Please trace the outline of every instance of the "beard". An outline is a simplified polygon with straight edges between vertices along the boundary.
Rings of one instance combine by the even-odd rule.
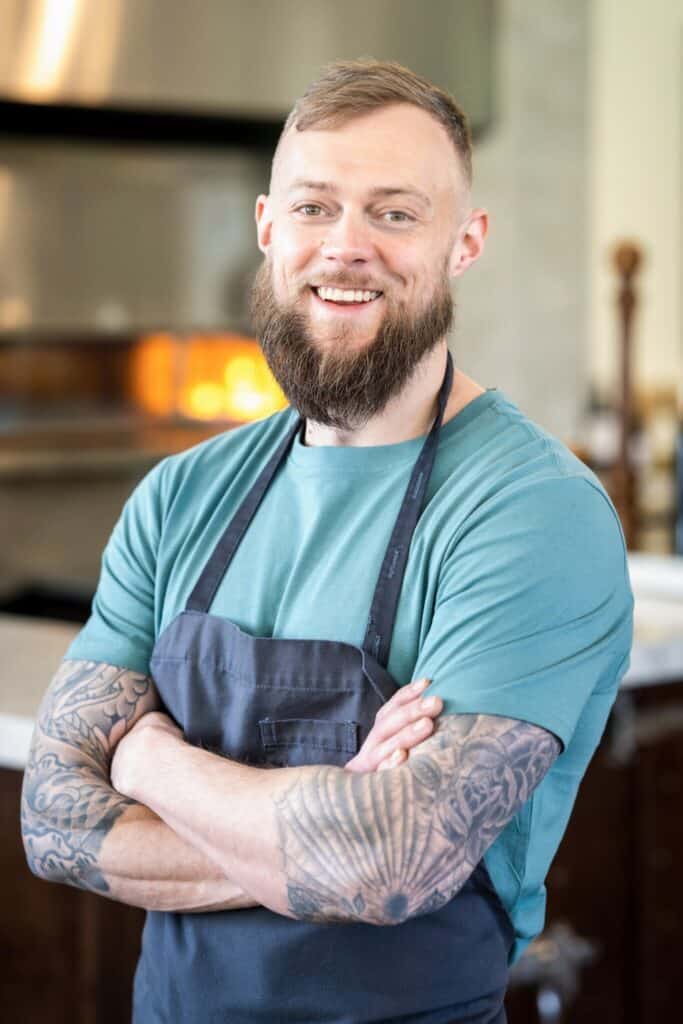
[[[354,326],[346,324],[340,326],[334,350],[325,349],[313,338],[308,316],[296,310],[294,303],[279,303],[274,292],[270,263],[265,259],[257,273],[251,293],[250,306],[253,326],[270,369],[290,403],[303,418],[345,431],[361,428],[405,387],[420,362],[444,338],[453,323],[454,307],[445,266],[431,299],[423,309],[411,313],[403,307],[390,305],[373,339],[358,350],[352,351],[345,347],[345,340],[353,337]],[[337,287],[364,287],[353,283],[324,282]]]

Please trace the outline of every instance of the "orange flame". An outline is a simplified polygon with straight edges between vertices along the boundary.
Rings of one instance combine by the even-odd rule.
[[[285,407],[287,400],[271,373],[259,346],[255,340],[233,335],[180,337],[162,333],[145,336],[135,349],[131,366],[131,396],[138,406],[153,415],[166,416],[177,414],[193,419],[246,422],[263,418]]]

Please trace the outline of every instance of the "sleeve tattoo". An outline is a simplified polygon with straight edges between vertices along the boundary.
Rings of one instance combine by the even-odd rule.
[[[141,715],[158,707],[158,699],[151,679],[139,673],[102,663],[79,661],[64,661],[53,680],[39,710],[24,778],[21,809],[22,834],[29,868],[39,877],[106,894],[109,887],[98,866],[98,854],[103,841],[117,819],[132,802],[112,790],[109,779],[109,765],[117,742]]]
[[[359,921],[387,925],[438,909],[458,892],[490,846],[530,796],[561,751],[560,741],[550,732],[529,723],[491,715],[451,715],[442,717],[434,734],[421,744],[400,769],[360,775],[323,767],[311,778],[294,784],[275,804],[290,910],[295,918],[318,921]]]

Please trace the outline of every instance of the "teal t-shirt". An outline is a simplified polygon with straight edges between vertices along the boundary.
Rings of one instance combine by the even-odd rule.
[[[530,721],[555,733],[565,748],[534,794],[484,856],[490,875],[516,929],[512,962],[544,927],[546,874],[564,832],[581,778],[602,734],[620,680],[629,665],[633,606],[622,533],[613,507],[596,477],[564,446],[525,417],[500,391],[489,389],[443,426],[424,508],[414,534],[399,602],[388,667],[399,686],[424,676],[433,680],[429,691],[444,698],[444,713],[489,713]],[[298,435],[287,459],[275,477],[217,591],[211,610],[256,636],[335,640],[360,645],[364,638],[371,598],[410,473],[425,438],[373,447],[306,447]],[[159,463],[142,481],[127,502],[105,550],[91,618],[69,648],[67,658],[103,661],[147,673],[155,640],[182,608],[218,539],[267,460],[291,426],[295,413],[289,408],[266,419],[230,431]]]

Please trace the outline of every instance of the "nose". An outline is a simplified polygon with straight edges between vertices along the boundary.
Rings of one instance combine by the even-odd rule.
[[[321,254],[324,259],[345,265],[366,263],[371,260],[374,253],[374,248],[371,238],[370,227],[364,222],[363,218],[354,214],[350,211],[346,211],[333,222],[329,224],[321,248]]]

